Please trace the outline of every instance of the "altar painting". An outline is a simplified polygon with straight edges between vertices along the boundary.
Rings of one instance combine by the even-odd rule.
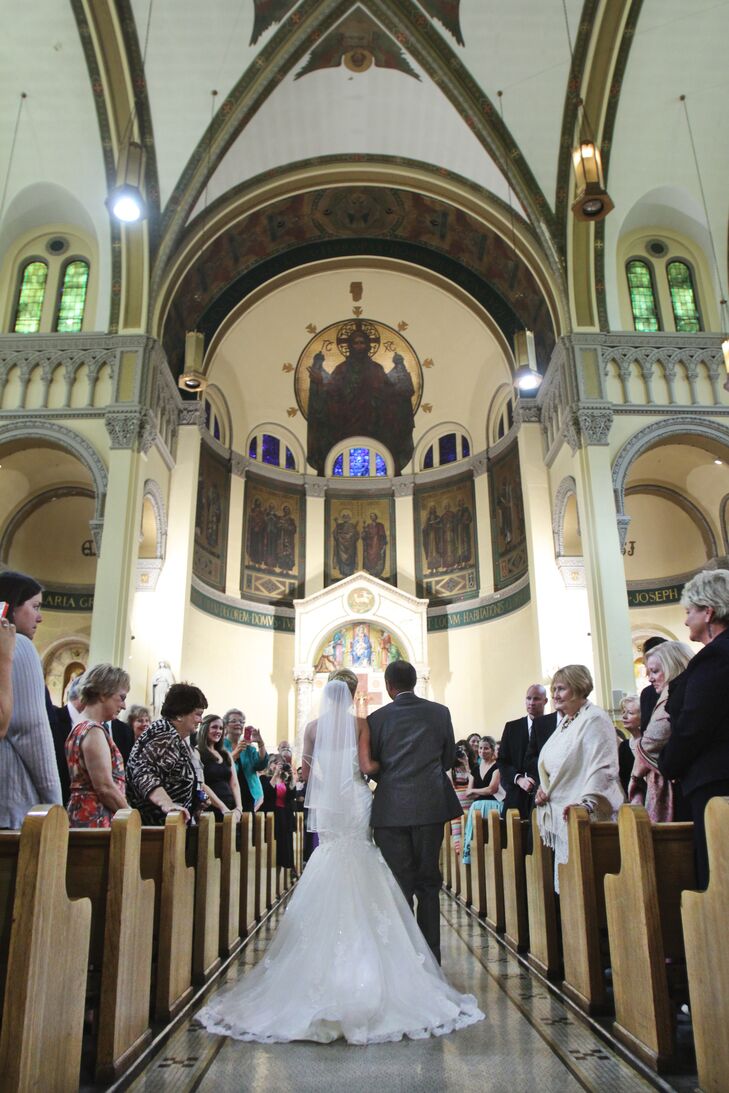
[[[379,579],[395,584],[396,565],[395,546],[395,509],[392,495],[364,496],[360,493],[353,496],[327,496],[325,508],[325,583],[328,585],[362,570]]]
[[[202,441],[200,451],[193,556],[193,574],[206,584],[220,591],[225,591],[229,506],[229,462]]]
[[[518,446],[515,441],[509,448],[490,461],[488,474],[492,533],[492,543],[495,589],[499,590],[512,584],[526,574],[528,567],[525,518],[523,502]]]
[[[291,603],[294,598],[303,594],[304,580],[305,518],[305,495],[303,490],[292,487],[283,487],[249,474],[246,478],[245,493],[241,580],[241,594],[243,598],[259,600],[273,604]]]
[[[367,622],[352,622],[336,627],[322,644],[317,653],[314,663],[315,676],[314,691],[316,695],[325,684],[329,673],[339,668],[349,668],[357,675],[359,684],[355,698],[355,706],[359,716],[365,716],[389,700],[384,684],[384,673],[387,666],[395,660],[406,658],[406,652],[392,633],[376,624]]]
[[[429,599],[431,603],[446,604],[474,597],[478,594],[479,585],[477,551],[475,496],[473,477],[469,474],[450,481],[445,485],[428,488],[416,488],[414,495],[414,511],[416,570],[418,595]]]

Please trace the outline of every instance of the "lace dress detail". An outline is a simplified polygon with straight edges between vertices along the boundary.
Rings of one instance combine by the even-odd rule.
[[[361,783],[354,788],[353,811],[342,834],[325,833],[310,859],[264,959],[238,983],[220,991],[196,1018],[211,1032],[242,1040],[267,1043],[306,1040],[325,1043],[342,1038],[355,1045],[447,1034],[484,1018],[473,996],[461,994],[448,983],[432,955],[395,880],[370,836],[371,792]]]

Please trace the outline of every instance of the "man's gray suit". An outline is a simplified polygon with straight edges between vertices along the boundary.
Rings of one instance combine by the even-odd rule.
[[[371,817],[374,839],[412,908],[416,897],[418,923],[436,958],[440,961],[439,893],[442,882],[439,860],[445,822],[463,815],[461,806],[446,773],[455,764],[456,750],[450,712],[445,706],[419,698],[412,692],[400,692],[393,702],[369,715],[372,759],[380,764]]]

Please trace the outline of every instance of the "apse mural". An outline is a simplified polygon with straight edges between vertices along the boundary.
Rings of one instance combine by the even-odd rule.
[[[203,441],[200,450],[200,455],[193,555],[193,572],[200,580],[218,590],[225,591],[228,518],[229,508],[229,463]]]
[[[449,603],[477,596],[479,586],[476,535],[474,479],[470,474],[450,481],[447,485],[417,488],[414,495],[415,540],[418,595],[429,598],[433,603]]]
[[[402,658],[404,654],[393,635],[388,631],[373,623],[353,622],[334,629],[317,652],[314,663],[316,673],[327,673],[340,668],[349,668],[358,673],[383,672],[392,661]]]
[[[515,582],[527,572],[528,564],[525,523],[518,446],[515,441],[509,448],[490,461],[488,473],[491,515],[495,589],[499,590]]]
[[[305,520],[305,496],[303,490],[292,487],[283,487],[250,474],[246,476],[241,577],[241,595],[245,598],[259,599],[273,604],[290,603],[295,597],[303,594],[304,580]]]
[[[396,576],[395,543],[395,513],[393,495],[365,496],[361,494],[351,496],[327,496],[325,510],[325,580],[328,585],[361,569],[394,585]]]
[[[414,414],[420,402],[422,390],[422,371],[416,352],[399,331],[374,320],[358,318],[330,325],[311,339],[299,358],[295,376],[295,394],[300,409],[307,422],[307,459],[319,475],[323,475],[326,456],[336,443],[351,436],[369,437],[383,444],[393,456],[396,475],[410,461],[413,451]]]

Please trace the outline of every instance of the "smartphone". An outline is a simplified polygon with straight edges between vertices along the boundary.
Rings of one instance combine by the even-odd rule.
[[[243,734],[243,738],[245,742],[249,743],[253,740],[254,726],[245,726]]]
[[[7,601],[0,601],[0,619],[4,619],[7,615],[9,605]]]

